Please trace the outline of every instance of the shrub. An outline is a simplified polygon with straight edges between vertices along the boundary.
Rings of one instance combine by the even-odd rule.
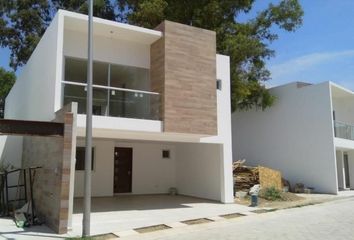
[[[282,200],[282,192],[274,187],[273,185],[272,187],[266,188],[261,190],[260,193],[260,197],[261,197],[267,200],[271,201]]]

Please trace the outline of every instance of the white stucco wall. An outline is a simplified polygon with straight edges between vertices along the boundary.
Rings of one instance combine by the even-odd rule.
[[[337,98],[333,97],[333,109],[335,112],[335,116],[337,121],[345,123],[350,125],[354,125],[354,96],[350,97]]]
[[[23,137],[21,136],[0,136],[0,164],[4,163],[4,167],[5,166],[11,165],[16,168],[21,167],[22,157],[22,145]]]
[[[95,35],[94,37],[93,46],[94,60],[130,66],[133,66],[145,68],[150,68],[150,45],[146,45],[124,40],[118,39],[112,39]],[[84,33],[72,31],[66,29],[64,33],[64,46],[63,50],[64,56],[74,57],[87,59],[87,37]]]
[[[221,170],[222,164],[222,147],[218,144],[185,143],[181,143],[177,145],[176,154],[177,159],[176,164],[177,170],[176,175],[178,192],[181,194],[220,201],[222,201],[221,196],[222,195],[221,188],[222,175],[223,171]]]
[[[220,55],[218,54],[216,58],[216,76],[218,80],[221,80],[222,85],[221,90],[217,90],[217,115],[218,135],[212,137],[202,138],[200,142],[207,143],[219,143],[221,148],[222,159],[220,169],[220,180],[221,196],[218,200],[226,203],[230,203],[234,201],[233,192],[233,184],[232,163],[233,159],[232,148],[231,123],[231,111],[230,88],[230,60],[228,56]]]
[[[92,196],[113,196],[114,158],[114,147],[129,147],[133,148],[133,159],[132,182],[132,194],[148,194],[167,193],[170,187],[175,187],[175,168],[175,148],[173,144],[148,142],[125,142],[119,141],[94,139],[93,146],[95,149],[95,155],[94,170],[92,173]],[[78,197],[83,195],[83,182],[84,178],[83,171],[75,171],[75,196]],[[166,150],[170,150],[171,155],[171,159],[162,159],[162,150]],[[78,146],[84,146],[84,141],[81,139],[78,140]]]
[[[108,130],[115,130],[134,131],[149,132],[153,132],[157,133],[162,132],[162,121],[154,120],[140,119],[126,118],[122,118],[102,116],[95,116],[95,114],[92,118],[92,123],[95,129]],[[78,114],[77,127],[81,129],[85,129],[86,123],[86,115],[82,114]]]
[[[248,165],[262,165],[280,170],[285,178],[289,180],[293,187],[295,183],[303,183],[309,187],[314,187],[316,191],[326,193],[337,193],[337,180],[334,145],[333,140],[333,128],[330,89],[330,84],[328,82],[319,84],[297,88],[296,83],[290,84],[271,89],[271,92],[278,98],[274,106],[264,111],[258,110],[234,113],[232,117],[233,129],[232,133],[233,137],[233,151],[235,160],[245,158]]]
[[[23,68],[9,94],[6,99],[5,106],[5,119],[32,120],[51,120],[54,118],[55,90],[56,80],[59,73],[58,63],[60,47],[60,28],[62,25],[62,21],[57,15],[52,22],[38,44],[27,63]],[[22,161],[23,136],[1,136],[0,143],[0,161],[13,166],[17,168],[21,167]],[[14,175],[13,179],[9,179],[9,183],[15,183],[19,180]],[[10,192],[10,197],[15,194]]]
[[[58,52],[61,45],[60,38],[62,23],[62,19],[57,16],[55,17],[38,44],[27,63],[23,68],[15,84],[6,99],[5,112],[5,118],[11,119],[34,120],[52,120],[54,117],[54,110],[56,91],[55,93],[56,80],[61,70],[59,63],[60,59],[60,55]]]

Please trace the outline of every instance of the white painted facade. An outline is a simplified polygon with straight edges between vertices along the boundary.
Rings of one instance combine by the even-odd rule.
[[[218,136],[206,137],[190,134],[166,133],[162,131],[163,121],[120,117],[98,116],[93,116],[93,143],[95,150],[94,169],[92,173],[92,196],[114,196],[113,181],[114,147],[129,147],[133,149],[132,189],[131,194],[144,194],[167,193],[171,187],[177,188],[179,193],[229,203],[233,201],[232,161],[229,57],[217,54],[217,77],[222,83],[222,89],[217,91]],[[52,120],[55,112],[63,106],[65,78],[65,61],[67,57],[81,59],[86,59],[87,43],[86,39],[87,29],[87,16],[60,10],[49,27],[21,74],[6,100],[5,117],[13,119],[36,120]],[[150,69],[150,45],[163,36],[161,32],[109,21],[94,17],[94,60],[102,62],[146,69]],[[85,133],[85,114],[78,114],[77,124],[78,146],[82,146]],[[83,196],[83,171],[75,171],[75,181],[74,188],[75,196]],[[162,150],[169,149],[171,155],[169,159],[162,158]],[[18,138],[17,144],[22,146],[22,139]],[[6,144],[5,139],[0,147]],[[21,151],[18,157],[20,162]]]
[[[339,189],[345,188],[345,175],[343,167],[343,154],[352,151],[354,147],[354,139],[350,140],[339,136],[335,137],[334,125],[339,121],[349,125],[353,125],[354,117],[353,103],[354,97],[353,93],[330,82],[326,82],[314,85],[295,82],[270,89],[271,93],[276,96],[277,100],[274,106],[264,111],[260,110],[253,110],[246,112],[237,112],[232,115],[233,154],[235,159],[245,159],[248,165],[262,165],[277,169],[281,171],[285,179],[289,180],[292,186],[298,183],[303,183],[308,187],[313,187],[316,192],[337,194]],[[354,158],[349,157],[349,169],[354,163]],[[350,177],[351,185],[354,179]],[[353,168],[349,173],[353,175]]]

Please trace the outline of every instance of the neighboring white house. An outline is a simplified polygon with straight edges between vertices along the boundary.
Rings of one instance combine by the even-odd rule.
[[[246,159],[248,165],[262,165],[278,169],[282,172],[284,178],[289,180],[292,186],[298,183],[303,183],[309,187],[313,187],[317,192],[337,194],[339,190],[354,188],[354,93],[342,87],[330,82],[326,82],[318,84],[311,84],[296,82],[269,89],[271,93],[277,97],[275,105],[265,111],[259,110],[254,110],[246,112],[237,112],[232,115],[233,141],[233,152],[235,159]]]
[[[180,194],[215,200],[225,203],[233,203],[231,126],[229,57],[216,54],[215,32],[166,21],[155,30],[94,18],[93,116],[93,151],[92,196],[111,196],[122,193],[141,194],[168,193],[170,188],[176,188]],[[70,102],[78,102],[76,165],[75,177],[70,182],[75,196],[83,196],[83,171],[86,99],[87,15],[80,14],[59,10],[17,80],[6,100],[5,118],[12,119],[52,121],[55,112]],[[22,159],[21,137],[8,137],[7,152],[6,158],[19,167]],[[18,150],[9,151],[11,147]]]

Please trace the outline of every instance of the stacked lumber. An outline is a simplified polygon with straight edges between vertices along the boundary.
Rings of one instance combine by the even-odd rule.
[[[283,189],[282,178],[281,172],[276,170],[260,166],[258,167],[259,177],[259,183],[263,189],[264,188],[274,187],[277,189],[281,191]]]
[[[281,174],[280,172],[272,169],[260,166],[256,167],[244,166],[245,160],[238,160],[233,163],[233,167],[234,187],[235,191],[243,191],[247,192],[255,185],[260,184],[261,188],[275,187],[280,190],[282,189]]]
[[[259,184],[259,176],[257,168],[245,166],[244,165],[243,166],[244,160],[240,160],[233,163],[233,165],[234,187],[236,191],[243,191],[248,192],[250,188],[257,184]]]

